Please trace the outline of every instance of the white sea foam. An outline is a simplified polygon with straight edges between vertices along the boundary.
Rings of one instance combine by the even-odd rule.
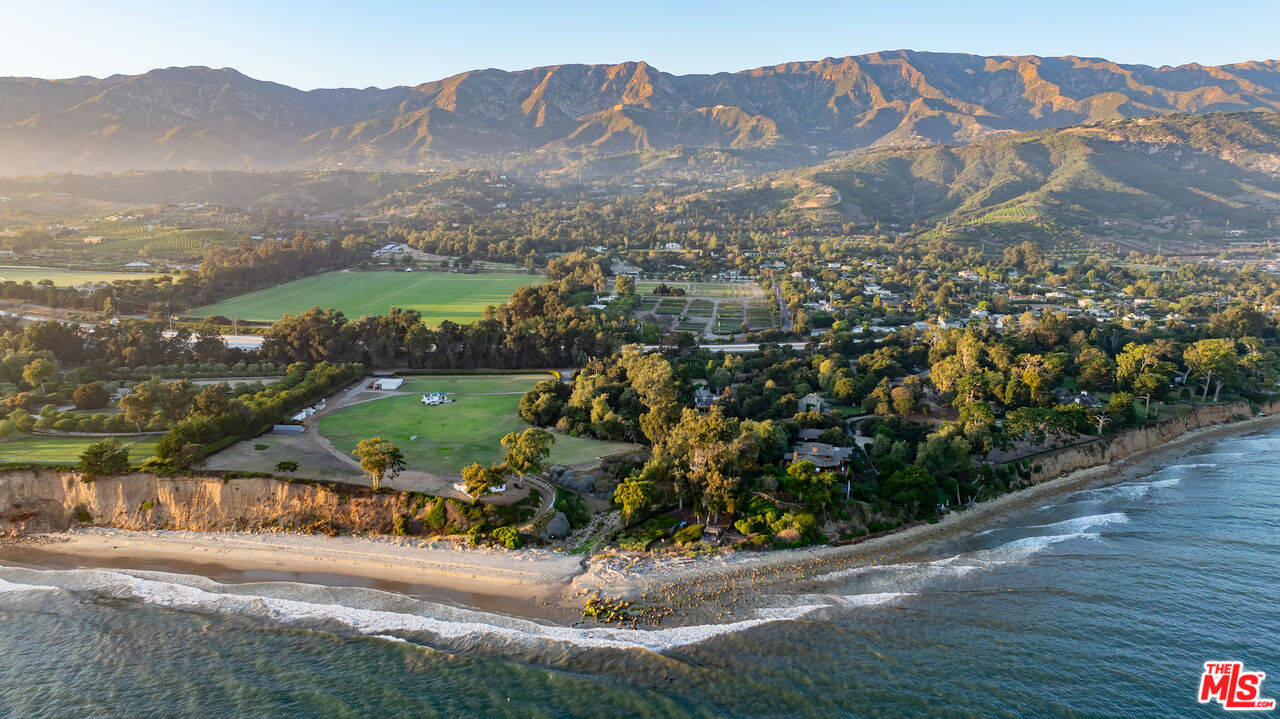
[[[630,630],[607,627],[581,628],[541,624],[534,621],[414,600],[415,612],[302,600],[288,597],[236,592],[234,585],[222,585],[207,578],[165,574],[166,580],[131,572],[95,569],[91,570],[21,570],[24,581],[38,580],[41,584],[16,583],[1,579],[0,591],[12,586],[22,589],[68,589],[174,609],[256,617],[288,625],[340,626],[361,634],[388,639],[405,639],[405,635],[427,635],[447,642],[483,640],[524,648],[547,643],[586,648],[643,649],[660,652],[700,643],[718,635],[741,631],[760,625],[799,618],[828,605],[821,604],[759,609],[751,618],[723,624],[712,624],[645,630]],[[283,592],[294,586],[304,595],[320,588],[276,582],[272,587]],[[388,594],[365,589],[362,593],[369,597]],[[399,595],[387,595],[402,602]]]
[[[1150,482],[1149,485],[1153,488],[1165,488],[1177,485],[1181,482],[1181,478],[1174,477]]]
[[[33,585],[22,583],[14,583],[0,579],[0,593],[17,593],[35,591],[56,591],[58,587],[38,585]]]
[[[1074,518],[1052,523],[1040,525],[1032,525],[1033,528],[1042,529],[1055,529],[1069,534],[1081,532],[1089,528],[1114,524],[1126,523],[1130,520],[1127,515],[1122,512],[1108,513]]]
[[[993,555],[1003,555],[1023,557],[1040,552],[1055,544],[1076,539],[1099,539],[1101,535],[1097,533],[1081,532],[1074,532],[1069,534],[1057,535],[1032,536],[1010,541],[993,549],[984,551]]]

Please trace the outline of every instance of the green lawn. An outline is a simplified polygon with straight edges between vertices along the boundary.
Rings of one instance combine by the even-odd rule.
[[[94,282],[111,282],[117,280],[136,280],[156,276],[152,274],[127,272],[66,270],[62,269],[44,269],[0,267],[0,280],[19,282],[29,281],[34,284],[44,279],[50,279],[58,286],[72,286]]]
[[[320,419],[320,431],[342,452],[351,452],[360,440],[378,435],[398,446],[403,452],[409,469],[442,474],[456,474],[473,462],[488,464],[501,461],[504,451],[498,440],[507,433],[521,431],[530,426],[517,415],[519,395],[458,394],[454,403],[432,407],[421,405],[418,395],[398,396],[366,402],[341,409]],[[624,450],[630,445],[557,435],[550,462],[560,464],[575,464]]]
[[[433,375],[408,377],[401,391],[419,393],[435,392],[458,393],[525,393],[538,383],[556,377],[548,372],[540,374],[498,375]]]
[[[0,442],[0,463],[52,462],[74,464],[79,461],[79,456],[87,446],[99,440],[95,437],[64,437],[30,435]],[[147,436],[133,444],[132,438],[122,437],[117,439],[130,448],[130,461],[137,464],[153,455],[159,440],[159,436]]]
[[[481,318],[486,307],[506,302],[517,287],[539,282],[540,278],[526,274],[492,273],[473,275],[433,272],[412,272],[351,271],[327,273],[238,296],[210,305],[191,310],[188,314],[195,317],[215,315],[250,321],[276,321],[285,313],[296,315],[314,306],[337,309],[350,318],[386,313],[392,307],[419,311],[430,326],[438,326],[444,319],[464,324]]]

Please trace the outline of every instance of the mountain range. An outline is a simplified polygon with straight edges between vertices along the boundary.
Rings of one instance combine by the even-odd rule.
[[[611,154],[679,147],[766,151],[807,165],[829,153],[860,149],[967,143],[995,135],[1165,114],[1280,110],[1280,62],[1273,60],[1217,66],[1149,67],[1081,57],[986,56],[901,50],[707,75],[671,75],[639,61],[610,65],[560,65],[520,71],[479,70],[411,87],[302,90],[250,78],[232,69],[166,68],[142,74],[64,79],[0,78],[0,175],[57,171],[110,172],[138,169],[242,169],[333,168],[406,170],[485,157],[556,155],[565,151]]]

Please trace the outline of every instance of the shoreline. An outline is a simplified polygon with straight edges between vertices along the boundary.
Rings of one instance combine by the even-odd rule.
[[[288,581],[337,586],[362,586],[413,595],[461,606],[566,625],[581,622],[581,607],[590,595],[652,602],[670,609],[653,624],[677,624],[731,617],[751,608],[764,585],[803,591],[815,575],[849,566],[923,557],[943,543],[975,533],[1016,512],[1073,491],[1126,481],[1151,468],[1220,438],[1265,428],[1280,422],[1280,413],[1189,430],[1158,446],[1137,451],[1116,462],[1080,469],[945,516],[935,524],[920,524],[852,544],[755,553],[744,552],[697,558],[639,557],[617,554],[588,557],[538,549],[512,551],[444,545],[393,537],[326,536],[280,533],[231,533],[163,530],[139,531],[94,527],[37,535],[0,546],[0,561],[38,568],[142,569],[202,575],[223,582]]]

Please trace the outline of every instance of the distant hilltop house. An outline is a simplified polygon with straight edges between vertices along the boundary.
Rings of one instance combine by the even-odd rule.
[[[433,393],[424,393],[422,397],[421,402],[423,405],[434,406],[453,402],[454,400],[442,392],[435,392]]]
[[[127,268],[147,268],[151,267],[151,264],[146,262],[137,261],[131,262],[124,265]]]
[[[99,236],[87,236],[82,239],[83,244],[91,245],[95,245],[103,243],[105,237]]]
[[[816,393],[812,392],[798,399],[798,411],[802,413],[807,412],[823,412],[826,404],[824,399]]]
[[[794,446],[788,463],[807,461],[813,463],[819,472],[844,472],[855,448],[848,447],[840,447],[818,442],[802,442]]]

